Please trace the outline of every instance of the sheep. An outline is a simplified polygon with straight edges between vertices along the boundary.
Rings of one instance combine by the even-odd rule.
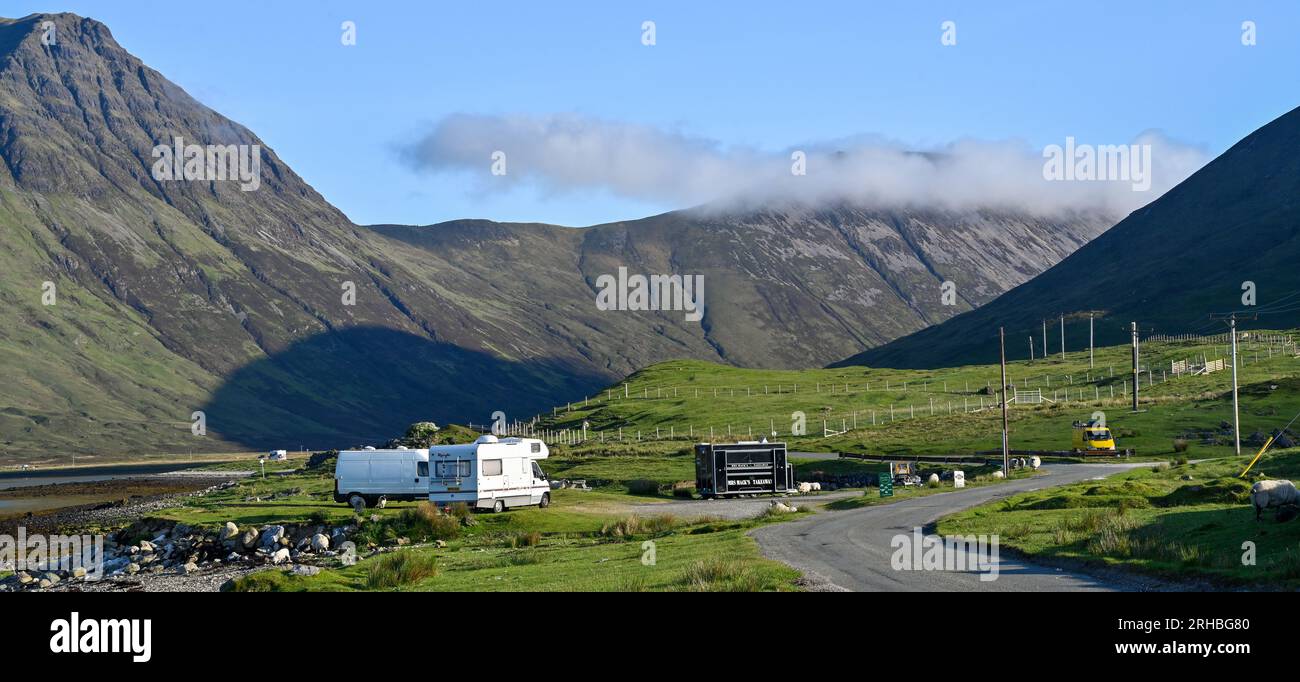
[[[811,490],[816,492],[820,492],[822,488],[820,482],[811,482]]]
[[[813,489],[813,484],[806,482],[801,482],[797,484],[797,489],[799,493],[804,494],[810,493]]]
[[[1256,511],[1256,520],[1259,521],[1263,510],[1270,507],[1281,507],[1300,503],[1300,492],[1290,480],[1262,480],[1251,485],[1250,500]]]
[[[1041,464],[1041,459],[1037,456],[1033,456],[1030,461],[1030,466],[1036,470],[1040,468]]]
[[[769,506],[769,510],[773,513],[792,513],[797,511],[797,507],[791,505],[787,505],[779,501],[772,501]]]

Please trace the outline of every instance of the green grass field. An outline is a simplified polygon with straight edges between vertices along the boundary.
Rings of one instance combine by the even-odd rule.
[[[401,551],[431,556],[438,567],[435,575],[395,588],[404,591],[781,591],[793,590],[799,573],[781,564],[760,558],[755,542],[744,533],[759,522],[689,525],[660,533],[613,539],[585,536],[545,536],[536,547],[513,547],[504,540],[450,545],[444,549],[425,547]],[[367,589],[367,577],[383,555],[361,561],[353,567],[327,570],[310,577],[295,576],[279,570],[258,573],[241,580],[236,587],[241,591],[350,591]],[[716,566],[712,579],[698,579],[698,575]]]
[[[1099,481],[1091,481],[1018,495],[952,515],[938,522],[939,534],[999,534],[1001,543],[1038,560],[1118,567],[1178,580],[1197,579],[1223,586],[1276,587],[1286,589],[1300,588],[1300,523],[1276,521],[1270,509],[1258,523],[1248,500],[1250,482],[1263,477],[1291,479],[1300,476],[1300,448],[1266,454],[1244,480],[1238,476],[1250,458],[1246,457],[1145,467]],[[1250,546],[1253,542],[1253,563],[1243,563]]]

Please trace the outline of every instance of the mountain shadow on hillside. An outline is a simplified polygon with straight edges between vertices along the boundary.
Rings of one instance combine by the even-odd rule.
[[[549,408],[554,395],[586,395],[608,383],[604,379],[565,363],[551,359],[514,362],[404,332],[378,327],[359,327],[317,334],[235,371],[204,407],[207,429],[224,440],[251,447],[323,449],[375,445],[400,434],[414,421],[489,423],[496,410],[506,411],[507,419],[524,419]]]

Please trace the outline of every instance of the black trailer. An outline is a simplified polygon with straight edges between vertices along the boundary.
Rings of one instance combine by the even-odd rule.
[[[716,444],[702,443],[696,445],[696,485],[698,494],[705,499],[732,495],[769,493],[782,494],[792,492],[795,488],[794,467],[788,462],[786,443],[743,442],[731,444]]]

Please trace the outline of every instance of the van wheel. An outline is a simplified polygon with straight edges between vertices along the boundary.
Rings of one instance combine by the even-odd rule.
[[[544,493],[540,500],[538,507],[542,509],[549,507],[550,503],[550,498],[549,493]]]
[[[498,499],[494,503],[492,509],[493,513],[502,513],[505,509],[505,504],[503,500]]]
[[[362,513],[367,505],[365,498],[359,494],[353,493],[348,498],[348,504],[358,513]]]

